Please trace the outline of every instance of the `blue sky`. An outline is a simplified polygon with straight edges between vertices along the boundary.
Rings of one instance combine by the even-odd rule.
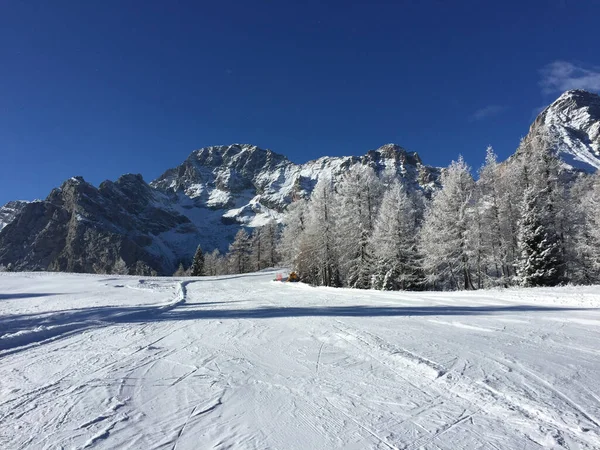
[[[474,168],[482,163],[487,144],[493,145],[501,159],[511,155],[540,108],[550,103],[565,89],[577,87],[600,92],[600,53],[597,45],[600,2],[593,0],[461,1],[300,1],[125,1],[79,2],[57,0],[50,2],[8,0],[0,8],[0,204],[12,199],[42,198],[69,176],[80,175],[95,184],[128,172],[141,173],[149,181],[184,160],[193,149],[215,144],[252,143],[284,154],[297,163],[325,155],[358,155],[391,141],[419,153],[426,164],[446,165],[461,153]]]

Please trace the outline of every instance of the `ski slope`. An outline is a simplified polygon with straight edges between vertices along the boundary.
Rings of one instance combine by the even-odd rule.
[[[273,282],[273,272],[214,278],[146,278],[61,274],[0,274],[0,449],[197,449],[201,448],[320,449],[479,449],[600,448],[600,287],[590,287],[442,293],[385,293],[323,288]]]

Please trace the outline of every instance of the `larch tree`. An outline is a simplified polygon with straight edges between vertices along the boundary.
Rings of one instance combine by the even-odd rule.
[[[336,234],[342,283],[347,287],[366,289],[370,287],[373,268],[373,258],[369,244],[374,227],[382,190],[382,184],[373,169],[367,166],[356,165],[351,168],[340,182],[338,188],[334,203],[334,211],[336,218]]]
[[[442,188],[434,194],[431,202],[425,214],[423,226],[420,235],[420,251],[423,256],[423,267],[430,282],[439,287],[451,287],[457,289],[474,289],[472,277],[472,263],[470,259],[469,236],[469,208],[471,204],[474,186],[474,182],[469,169],[461,156],[458,161],[452,162],[450,166],[443,171],[441,178]]]
[[[321,178],[315,187],[309,203],[305,229],[299,237],[298,252],[295,261],[295,266],[301,279],[306,280],[309,284],[329,286],[340,286],[340,280],[337,244],[337,232],[335,222],[333,203],[335,199],[332,182],[330,178]]]
[[[420,268],[420,259],[417,246],[417,226],[415,218],[416,214],[413,202],[400,182],[396,180],[385,192],[378,215],[375,221],[373,234],[370,240],[370,252],[373,256],[373,275],[371,281],[371,288],[386,290],[412,290],[422,288],[422,272]]]
[[[235,236],[234,241],[229,247],[228,258],[229,273],[240,274],[249,272],[252,270],[250,257],[251,251],[251,247],[250,238],[248,234],[244,229],[240,229]]]

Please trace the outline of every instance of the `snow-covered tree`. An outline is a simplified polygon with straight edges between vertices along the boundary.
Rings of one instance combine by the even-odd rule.
[[[520,257],[517,267],[517,275],[521,285],[526,286],[553,286],[558,284],[562,281],[561,272],[561,250],[559,241],[556,235],[547,224],[547,219],[544,212],[543,200],[533,187],[526,190],[523,206],[522,216],[519,226],[519,243]]]
[[[229,273],[240,274],[252,271],[250,256],[251,251],[250,238],[248,234],[244,229],[240,229],[235,236],[234,241],[229,247],[228,258],[228,263]]]
[[[198,245],[192,261],[192,264],[190,270],[190,276],[200,276],[204,275],[204,271],[205,257],[200,245]]]
[[[281,233],[281,239],[278,246],[279,252],[281,256],[282,262],[290,267],[297,267],[297,259],[300,254],[300,242],[306,228],[308,217],[308,210],[309,202],[303,199],[299,199],[290,204],[287,208],[283,221],[283,229]]]
[[[518,226],[518,240],[519,258],[517,262],[517,275],[519,283],[525,286],[552,286],[564,281],[565,263],[564,232],[567,227],[565,218],[562,211],[565,207],[564,198],[564,191],[559,183],[560,167],[558,160],[550,150],[549,144],[541,136],[529,142],[525,142],[522,152],[525,186],[520,219]]]
[[[370,252],[373,256],[373,276],[371,282],[373,288],[386,290],[411,289],[419,289],[422,285],[422,274],[417,246],[417,226],[415,218],[416,214],[414,205],[400,182],[395,181],[384,194],[380,209],[374,225],[374,231],[369,244]]]
[[[476,205],[473,212],[473,218],[471,230],[471,234],[474,245],[478,271],[478,287],[484,287],[499,285],[508,286],[511,276],[512,262],[508,257],[509,249],[511,245],[512,237],[503,232],[503,220],[502,203],[501,168],[492,147],[487,147],[485,163],[479,173],[479,178],[476,185]]]
[[[469,222],[468,209],[470,205],[473,193],[474,181],[464,160],[460,157],[458,161],[452,163],[442,174],[441,179],[442,189],[435,193],[431,203],[426,213],[420,235],[420,250],[423,257],[423,267],[429,281],[437,287],[451,287],[457,289],[473,289],[472,272],[473,267],[469,255],[470,251],[468,238]]]
[[[134,270],[134,274],[140,276],[157,276],[157,272],[153,269],[146,263],[144,261],[138,260],[135,265]]]
[[[381,196],[382,186],[373,169],[367,166],[355,165],[346,174],[338,185],[334,203],[334,211],[336,223],[336,244],[339,257],[339,265],[343,284],[350,287],[365,289],[370,287],[373,268],[373,257],[369,243],[372,234]]]
[[[112,272],[114,274],[121,275],[125,275],[129,274],[129,270],[126,263],[125,262],[120,256],[115,263],[113,267]]]
[[[340,286],[340,280],[337,249],[336,247],[338,230],[336,228],[333,207],[334,193],[331,179],[322,178],[315,187],[308,206],[305,229],[298,238],[298,252],[294,262],[301,279],[311,284],[329,286]]]
[[[278,231],[278,225],[273,219],[266,224],[253,230],[250,240],[251,242],[251,263],[255,270],[260,270],[267,267],[274,267],[277,261]]]
[[[206,254],[205,259],[204,265],[204,269],[205,275],[210,276],[214,276],[226,274],[227,270],[225,262],[223,257],[218,249],[214,249],[211,253]]]
[[[174,272],[173,276],[176,277],[181,277],[186,276],[188,275],[188,271],[184,268],[183,263],[180,263],[177,270]]]

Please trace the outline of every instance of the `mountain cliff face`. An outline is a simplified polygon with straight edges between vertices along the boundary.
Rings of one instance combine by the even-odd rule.
[[[308,197],[320,178],[325,176],[339,179],[351,166],[359,164],[372,166],[380,176],[398,178],[410,189],[422,190],[427,195],[438,187],[440,169],[424,165],[417,154],[408,152],[396,145],[389,144],[360,157],[325,157],[299,165],[276,153],[250,145],[234,145],[203,148],[192,153],[180,166],[169,170],[149,185],[138,175],[124,175],[115,182],[105,181],[97,189],[78,176],[68,180],[43,201],[13,207],[0,234],[0,264],[18,270],[48,270],[82,272],[109,272],[114,270],[118,260],[122,258],[132,272],[171,274],[180,261],[190,259],[198,243],[209,251],[215,248],[225,250],[239,228],[261,226],[271,220],[280,221],[287,205],[297,198]]]
[[[22,210],[29,202],[23,201],[11,201],[6,204],[0,208],[0,231],[14,219]]]
[[[581,90],[572,90],[564,93],[538,116],[532,125],[527,138],[532,138],[538,136],[545,136],[547,141],[563,163],[566,168],[590,173],[600,169],[600,96]]]

